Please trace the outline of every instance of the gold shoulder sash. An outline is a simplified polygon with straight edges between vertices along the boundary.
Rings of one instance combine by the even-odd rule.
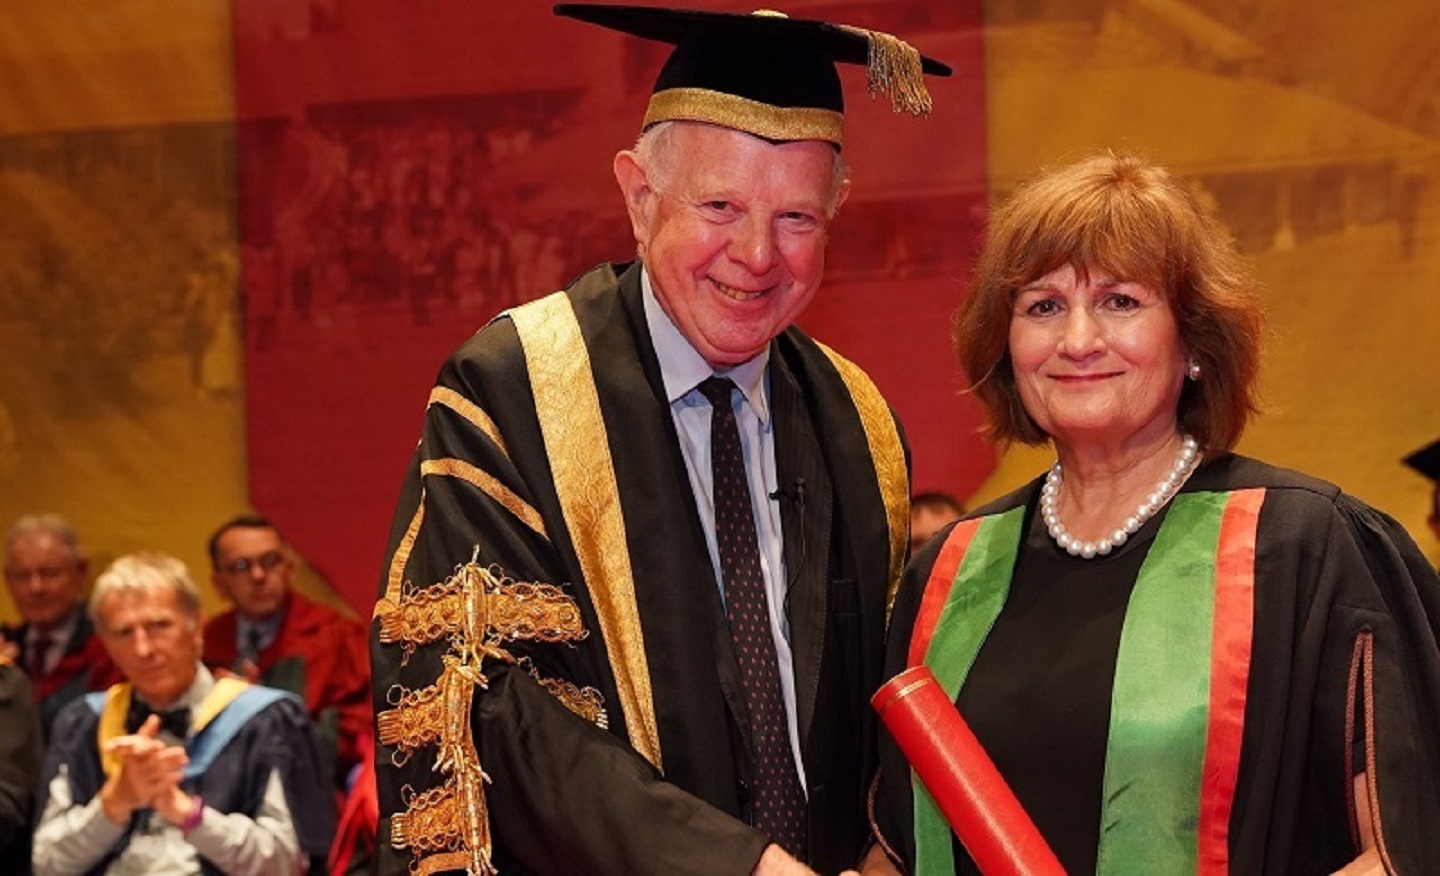
[[[559,292],[509,311],[523,348],[546,452],[565,521],[598,616],[601,634],[611,664],[631,746],[659,769],[662,762],[650,680],[618,487],[587,347],[569,297]]]
[[[887,519],[890,547],[887,586],[887,615],[896,593],[903,570],[908,539],[909,515],[909,478],[905,462],[905,454],[897,426],[887,403],[874,383],[859,367],[824,344],[817,341],[817,346],[824,352],[838,372],[849,393],[859,415],[867,441]]]
[[[105,744],[110,740],[127,734],[125,725],[133,694],[133,687],[128,683],[122,682],[111,686],[106,692],[97,728],[97,747],[101,755],[102,768],[107,777],[112,777],[120,770],[120,757],[118,752],[106,750]],[[200,731],[251,685],[241,679],[230,676],[224,676],[216,679],[210,691],[192,713],[191,726],[192,733]]]

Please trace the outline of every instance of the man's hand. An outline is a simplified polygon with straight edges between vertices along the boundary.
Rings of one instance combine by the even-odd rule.
[[[136,810],[149,807],[160,808],[168,803],[179,803],[174,799],[188,758],[182,746],[167,746],[157,739],[161,723],[158,716],[151,715],[135,734],[115,738],[105,743],[104,751],[118,753],[121,761],[120,770],[106,781],[99,794],[103,812],[110,820],[118,824],[126,823]]]
[[[765,850],[761,858],[752,872],[752,876],[817,876],[812,869],[795,859],[778,846],[772,843]]]
[[[860,865],[858,873],[854,871],[847,871],[841,876],[896,876],[901,876],[902,871],[888,858],[879,844],[872,845]]]

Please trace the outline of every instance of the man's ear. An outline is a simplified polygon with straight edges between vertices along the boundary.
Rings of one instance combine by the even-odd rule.
[[[231,595],[223,576],[217,571],[212,571],[211,578],[212,587],[217,595],[229,602],[234,603]]]
[[[638,244],[644,244],[649,235],[649,221],[652,208],[654,192],[650,185],[646,171],[633,151],[625,150],[616,155],[613,164],[613,169],[632,227],[632,232]]]
[[[848,198],[851,191],[851,180],[847,177],[840,184],[831,213],[832,218],[838,214],[841,208]]]

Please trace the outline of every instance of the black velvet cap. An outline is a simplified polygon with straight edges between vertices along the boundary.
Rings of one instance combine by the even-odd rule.
[[[1436,440],[1428,445],[1415,451],[1403,458],[1405,464],[1430,480],[1440,482],[1440,440]]]
[[[924,116],[931,105],[922,74],[948,76],[951,68],[924,56],[895,36],[816,20],[794,19],[769,11],[744,14],[646,7],[565,3],[554,7],[555,13],[639,37],[676,45],[657,79],[643,127],[671,120],[700,121],[736,129],[775,141],[818,139],[841,145],[844,99],[835,62],[866,65],[871,93],[885,92],[896,110]]]

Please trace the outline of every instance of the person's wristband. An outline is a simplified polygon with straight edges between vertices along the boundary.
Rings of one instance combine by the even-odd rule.
[[[201,823],[203,815],[204,805],[203,798],[198,794],[193,797],[194,802],[193,807],[190,812],[186,817],[178,826],[183,834],[188,834]]]

